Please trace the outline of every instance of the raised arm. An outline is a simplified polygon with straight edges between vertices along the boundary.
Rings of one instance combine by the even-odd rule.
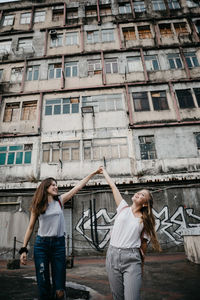
[[[117,206],[119,206],[119,205],[123,198],[122,197],[117,187],[114,182],[108,174],[106,170],[103,168],[102,167],[102,172],[106,180],[110,186],[112,190],[115,201]]]
[[[65,193],[61,195],[61,200],[63,204],[72,198],[77,192],[83,188],[92,177],[96,174],[100,174],[101,172],[101,168],[98,168],[98,169],[84,178],[79,182],[78,183],[77,185],[68,192]]]

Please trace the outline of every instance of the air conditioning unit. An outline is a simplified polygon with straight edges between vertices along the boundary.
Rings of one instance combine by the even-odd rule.
[[[57,31],[55,30],[50,30],[50,35],[53,40],[53,38],[56,39],[57,37]]]

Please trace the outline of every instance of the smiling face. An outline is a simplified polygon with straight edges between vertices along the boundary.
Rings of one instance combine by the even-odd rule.
[[[132,197],[132,201],[136,204],[135,205],[143,207],[144,206],[148,206],[148,202],[150,197],[149,198],[149,194],[148,190],[144,190],[146,189],[138,191],[135,195],[134,193],[134,196]]]
[[[51,184],[47,189],[48,196],[49,195],[53,197],[57,195],[58,193],[58,187],[56,182],[54,181],[52,181]]]

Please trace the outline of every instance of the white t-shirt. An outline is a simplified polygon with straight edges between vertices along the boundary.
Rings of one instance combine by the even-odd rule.
[[[115,247],[120,248],[140,248],[141,244],[141,233],[143,229],[143,222],[141,222],[141,218],[139,217],[135,217],[132,211],[131,207],[129,207],[126,201],[122,200],[119,205],[117,209],[117,214],[113,228],[111,236],[110,244]],[[149,237],[145,234],[144,233],[144,238],[148,240],[149,240]]]

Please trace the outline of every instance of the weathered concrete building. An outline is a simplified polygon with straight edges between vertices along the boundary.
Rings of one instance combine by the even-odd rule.
[[[0,90],[1,94],[0,117],[0,257],[12,255],[13,239],[17,237],[17,248],[20,248],[29,218],[29,206],[35,189],[42,179],[51,176],[57,179],[61,193],[67,191],[77,182],[100,165],[105,165],[110,175],[114,178],[125,198],[129,201],[133,193],[143,187],[151,189],[155,199],[154,212],[156,218],[158,235],[163,249],[177,250],[183,247],[182,229],[200,226],[199,200],[200,196],[200,8],[199,0],[163,0],[139,1],[127,0],[77,1],[75,0],[20,1],[0,4]],[[115,206],[111,192],[102,176],[96,176],[89,183],[65,208],[69,252],[78,255],[100,253],[107,248],[109,237],[115,214]]]

